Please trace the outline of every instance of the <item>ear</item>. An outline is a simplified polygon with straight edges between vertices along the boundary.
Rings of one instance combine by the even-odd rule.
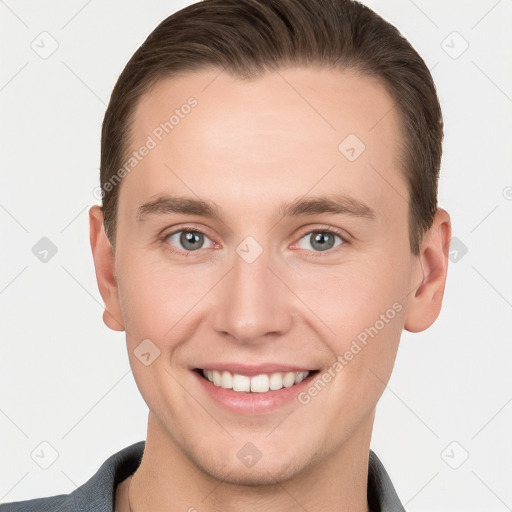
[[[411,332],[420,332],[431,326],[440,313],[446,280],[448,265],[449,246],[451,238],[451,224],[449,215],[444,209],[438,209],[434,217],[433,224],[424,236],[418,260],[417,285],[413,291],[414,296],[410,301],[405,321],[404,328]]]
[[[117,281],[115,275],[115,259],[113,249],[105,233],[103,221],[103,214],[99,205],[94,205],[89,210],[90,241],[94,262],[97,281],[100,293],[105,304],[105,309],[103,315],[103,320],[106,326],[115,331],[123,331],[124,329],[121,310],[119,301]]]

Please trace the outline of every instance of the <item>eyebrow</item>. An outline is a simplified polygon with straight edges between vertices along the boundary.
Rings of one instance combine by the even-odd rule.
[[[374,210],[364,203],[349,196],[337,194],[331,194],[324,196],[302,198],[282,204],[277,213],[283,217],[291,217],[308,216],[329,213],[346,215],[365,218],[372,220],[376,218]],[[196,215],[203,217],[222,220],[221,208],[214,202],[188,197],[164,195],[143,204],[137,208],[137,221],[144,221],[147,217],[173,214]]]

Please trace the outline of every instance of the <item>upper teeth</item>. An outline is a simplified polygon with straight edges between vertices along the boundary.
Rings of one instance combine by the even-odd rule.
[[[310,371],[290,372],[284,373],[278,372],[270,374],[261,374],[251,377],[239,374],[233,374],[227,371],[207,370],[202,370],[203,375],[216,386],[240,392],[266,392],[270,390],[278,390],[284,387],[289,387],[302,381],[309,375]]]

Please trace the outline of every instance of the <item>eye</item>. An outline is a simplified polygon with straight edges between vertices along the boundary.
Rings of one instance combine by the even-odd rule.
[[[181,252],[194,252],[200,249],[202,249],[206,240],[211,240],[202,232],[196,229],[182,229],[166,235],[165,234],[164,240],[172,246],[168,248],[173,252],[172,247],[179,249],[175,252],[183,251]]]
[[[196,252],[204,248],[208,240],[213,246],[214,243],[207,235],[197,228],[191,228],[183,227],[181,229],[162,236],[168,250],[172,253],[179,253],[187,255],[187,253]],[[302,236],[296,244],[300,249],[304,249],[316,252],[325,252],[340,246],[346,243],[345,235],[332,229],[319,229],[309,232]]]
[[[314,231],[310,231],[297,242],[300,249],[312,250],[316,252],[324,252],[344,244],[345,242],[340,234],[332,230],[318,230]],[[341,241],[335,245],[336,241],[334,240],[337,238]],[[305,240],[305,244],[300,245],[302,240]]]

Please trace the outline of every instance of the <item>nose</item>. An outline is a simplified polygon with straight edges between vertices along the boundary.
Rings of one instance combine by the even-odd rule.
[[[246,344],[257,343],[269,338],[278,338],[286,333],[291,327],[293,320],[293,296],[283,283],[276,271],[270,268],[268,254],[264,251],[256,260],[250,263],[235,253],[232,268],[218,286],[213,322],[213,327],[219,334],[230,338],[239,343]]]

